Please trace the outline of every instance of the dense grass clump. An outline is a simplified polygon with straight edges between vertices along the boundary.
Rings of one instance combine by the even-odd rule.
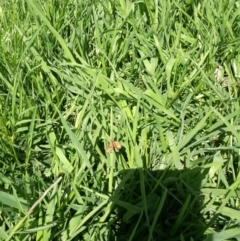
[[[206,0],[201,1],[161,0],[138,1],[122,0],[79,1],[69,0],[28,0],[24,1],[10,0],[0,3],[1,38],[0,51],[0,171],[0,240],[32,240],[135,241],[206,240],[210,241],[229,240],[240,240],[240,213],[239,196],[240,174],[239,170],[240,124],[239,89],[240,67],[240,1],[228,1]]]

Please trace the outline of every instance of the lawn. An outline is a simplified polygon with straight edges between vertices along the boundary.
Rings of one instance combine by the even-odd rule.
[[[185,0],[87,0],[7,0],[0,0],[0,201],[0,240],[13,241],[45,241],[50,240],[73,241],[199,241],[240,240],[240,165],[239,161],[240,133],[240,0]]]

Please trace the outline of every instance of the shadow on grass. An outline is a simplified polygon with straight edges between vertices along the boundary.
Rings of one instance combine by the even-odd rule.
[[[133,169],[122,171],[120,174],[121,182],[110,199],[113,203],[113,208],[117,213],[118,217],[117,224],[118,229],[112,231],[113,236],[108,240],[114,240],[121,241],[125,240],[142,241],[163,240],[167,241],[178,240],[189,240],[193,237],[193,240],[202,240],[205,226],[200,214],[202,207],[201,193],[200,189],[208,173],[208,169],[197,168],[189,170],[169,170],[153,171],[141,169]]]

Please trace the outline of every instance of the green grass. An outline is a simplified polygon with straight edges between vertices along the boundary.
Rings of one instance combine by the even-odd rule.
[[[0,5],[1,41],[0,50],[0,240],[27,241],[53,240],[136,241],[205,240],[209,241],[230,240],[240,240],[240,174],[239,169],[240,125],[239,88],[240,66],[240,1],[194,0],[183,1],[153,0],[130,1],[126,0],[74,1],[44,0],[8,1],[1,0]],[[111,139],[120,142],[122,146],[120,152],[107,153],[106,148]]]

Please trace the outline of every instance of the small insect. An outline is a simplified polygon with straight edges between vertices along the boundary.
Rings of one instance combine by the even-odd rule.
[[[108,145],[106,149],[107,152],[110,153],[115,152],[119,152],[119,151],[121,148],[122,147],[120,143],[116,141],[112,140],[111,140]]]

